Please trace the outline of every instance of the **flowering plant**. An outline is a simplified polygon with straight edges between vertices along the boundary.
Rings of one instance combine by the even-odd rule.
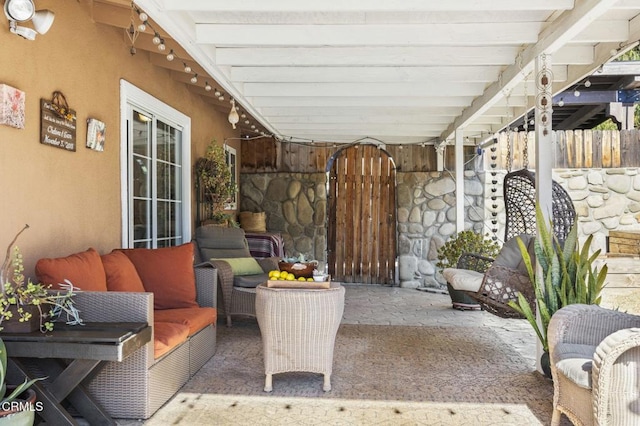
[[[37,310],[40,320],[40,330],[44,332],[53,330],[54,321],[64,313],[67,318],[67,324],[82,324],[79,312],[74,305],[73,298],[75,294],[75,289],[72,283],[66,279],[64,284],[60,284],[63,292],[50,290],[50,286],[46,286],[40,283],[34,283],[29,280],[25,282],[23,260],[19,247],[12,247],[18,237],[29,225],[25,225],[8,247],[5,260],[0,271],[0,332],[3,328],[2,324],[8,321],[26,322],[31,320],[33,315]]]

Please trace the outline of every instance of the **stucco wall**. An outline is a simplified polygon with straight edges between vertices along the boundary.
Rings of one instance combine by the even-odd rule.
[[[31,227],[18,241],[25,258],[25,272],[31,276],[36,259],[41,257],[60,256],[94,247],[102,253],[121,246],[120,141],[119,81],[123,78],[192,118],[192,160],[204,154],[206,146],[213,137],[221,144],[226,138],[239,136],[228,123],[225,115],[189,91],[186,84],[173,81],[168,70],[151,65],[148,53],[139,49],[135,56],[131,56],[122,31],[109,26],[93,23],[91,16],[91,2],[38,0],[38,9],[50,9],[56,14],[52,29],[45,35],[38,35],[34,42],[9,33],[6,19],[1,18],[0,39],[2,50],[0,82],[26,91],[26,125],[23,130],[0,125],[0,252],[3,253],[15,233],[27,222]],[[77,151],[71,152],[40,144],[40,98],[50,99],[55,90],[61,91],[77,114]],[[86,149],[86,120],[89,116],[106,122],[106,140],[104,153]],[[236,148],[241,156],[239,141],[229,141],[230,145]]]

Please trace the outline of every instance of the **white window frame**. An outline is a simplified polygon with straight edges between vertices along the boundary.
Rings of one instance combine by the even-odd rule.
[[[128,178],[129,160],[127,143],[130,129],[127,124],[129,106],[136,107],[148,111],[182,132],[181,152],[182,164],[182,184],[181,188],[182,194],[182,244],[191,241],[191,206],[192,202],[191,183],[192,166],[191,161],[191,118],[123,79],[120,79],[120,161],[121,183],[121,224],[122,232],[121,239],[123,248],[130,248],[131,235],[129,233],[129,219],[132,213],[133,206],[129,204],[129,185]]]
[[[231,174],[231,182],[234,186],[234,191],[232,201],[224,204],[224,210],[237,210],[237,200],[238,196],[237,185],[237,153],[236,149],[225,144],[224,147],[226,162],[228,166],[229,170]]]

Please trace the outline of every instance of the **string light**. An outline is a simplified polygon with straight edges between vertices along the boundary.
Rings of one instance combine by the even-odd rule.
[[[165,40],[149,21],[149,17],[147,13],[141,10],[133,3],[131,5],[131,25],[124,31],[131,42],[130,52],[133,56],[136,52],[134,44],[140,32],[145,32],[148,28],[153,32],[152,43],[157,47],[160,52],[166,51],[167,47]],[[179,57],[173,49],[170,49],[166,56],[167,61],[173,61],[177,59],[182,61],[183,69],[185,73],[192,74],[190,81],[193,85],[198,83],[198,74],[193,72],[192,67],[187,64],[186,60]],[[238,114],[238,121],[241,117],[244,121],[244,124],[248,125],[251,123],[247,114],[235,105],[235,101],[232,97],[230,101],[234,107],[235,112]],[[225,93],[216,88],[213,95],[220,101],[225,101]],[[214,89],[206,80],[204,86],[205,91],[209,92]],[[255,125],[250,125],[255,132],[259,132]],[[136,14],[140,22],[136,25],[135,20]]]

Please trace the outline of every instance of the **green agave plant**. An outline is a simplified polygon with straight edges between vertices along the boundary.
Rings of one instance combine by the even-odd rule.
[[[26,380],[21,384],[15,387],[15,389],[8,395],[6,395],[7,391],[6,379],[7,367],[7,353],[5,345],[2,339],[0,339],[0,405],[13,401],[37,381],[46,379],[44,378],[38,378],[30,380]]]
[[[545,227],[540,227],[540,236],[534,243],[536,260],[540,266],[542,271],[541,275],[535,274],[534,265],[525,245],[519,237],[518,241],[522,256],[535,291],[536,303],[540,315],[541,327],[536,319],[535,310],[521,294],[518,295],[518,302],[510,301],[509,305],[525,317],[534,329],[543,347],[544,351],[548,351],[547,330],[549,322],[553,314],[561,308],[570,304],[600,304],[601,294],[609,267],[605,264],[600,270],[593,264],[602,250],[597,250],[593,254],[589,254],[593,236],[589,236],[582,247],[578,247],[577,226],[577,220],[569,233],[563,247],[559,242],[556,236],[552,233],[553,226]],[[545,220],[538,206],[536,212],[537,223],[544,223]]]

